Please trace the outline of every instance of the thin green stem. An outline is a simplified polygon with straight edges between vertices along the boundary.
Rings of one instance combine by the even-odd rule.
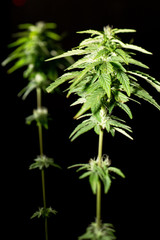
[[[46,208],[46,200],[45,185],[45,176],[44,169],[41,170],[42,183],[42,187],[43,199],[43,204],[45,210]],[[46,216],[45,219],[45,240],[48,240],[48,221]]]
[[[101,182],[99,181],[97,185],[97,196],[96,211],[96,219],[97,225],[100,229],[101,221]],[[98,164],[101,168],[102,155],[103,141],[103,131],[105,130],[101,129],[100,131],[99,138],[98,154]]]
[[[38,128],[39,140],[40,156],[43,156],[43,141],[42,130],[42,126],[39,122]]]
[[[44,169],[41,170],[42,187],[43,203],[44,209],[46,209],[46,198],[45,181],[45,176]],[[40,155],[43,156],[43,139],[42,130],[42,126],[39,122],[38,129],[39,141]],[[37,108],[41,108],[42,107],[41,104],[42,100],[41,93],[41,89],[39,88],[37,88]],[[48,240],[48,224],[47,217],[45,217],[45,240]]]
[[[36,89],[37,93],[37,108],[41,108],[41,100],[42,102],[41,97],[41,89],[39,88]]]

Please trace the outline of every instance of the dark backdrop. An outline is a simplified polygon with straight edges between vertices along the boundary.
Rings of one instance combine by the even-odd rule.
[[[114,182],[108,195],[103,197],[102,210],[102,217],[104,222],[110,222],[115,225],[117,238],[125,240],[132,239],[152,239],[158,237],[159,206],[159,153],[160,115],[159,111],[145,102],[140,105],[133,104],[132,109],[134,118],[130,123],[133,129],[134,142],[118,134],[113,138],[105,134],[103,152],[109,155],[114,166],[121,168],[126,176],[125,180],[118,179]],[[25,83],[22,77],[22,71],[7,76],[6,68],[0,67],[1,90],[1,199],[2,203],[1,226],[5,233],[4,239],[44,239],[43,232],[43,222],[39,220],[30,220],[30,217],[37,208],[42,206],[41,191],[41,177],[39,171],[29,171],[28,167],[39,152],[37,130],[34,124],[30,126],[25,126],[25,117],[31,114],[36,100],[34,92],[24,101],[18,98],[17,94],[23,87]],[[0,57],[1,62],[9,53],[7,45],[11,40],[11,34],[17,31],[17,25],[21,23],[30,22],[34,23],[39,20],[55,22],[58,24],[58,32],[67,34],[62,46],[67,50],[77,45],[82,39],[75,31],[89,29],[102,30],[103,26],[110,24],[119,28],[135,28],[137,32],[134,36],[135,43],[153,52],[153,56],[140,57],[142,61],[150,66],[149,73],[159,80],[159,59],[160,55],[159,42],[159,4],[157,0],[147,1],[141,0],[127,1],[123,0],[107,1],[81,0],[81,1],[26,0],[25,5],[17,6],[11,1],[0,1],[1,18]],[[49,131],[44,131],[44,147],[46,155],[52,157],[62,166],[62,170],[51,169],[47,170],[46,179],[48,205],[58,210],[58,215],[49,220],[49,229],[50,239],[75,239],[84,232],[87,226],[95,217],[95,198],[92,194],[87,180],[78,180],[78,174],[73,170],[67,170],[67,166],[75,163],[86,162],[92,157],[97,156],[98,137],[92,132],[83,135],[73,143],[69,141],[68,136],[77,124],[73,117],[77,109],[68,107],[74,99],[67,99],[63,96],[49,94],[43,98],[43,104],[46,104],[53,119],[49,125]],[[160,104],[159,94],[146,84],[145,86]]]

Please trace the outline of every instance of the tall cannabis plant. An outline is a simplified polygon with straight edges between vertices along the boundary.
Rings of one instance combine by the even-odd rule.
[[[45,239],[48,240],[48,227],[47,220],[50,215],[57,212],[50,207],[47,207],[46,199],[45,182],[45,168],[48,168],[49,166],[60,167],[56,164],[55,164],[53,159],[48,157],[44,154],[43,143],[43,128],[48,129],[48,109],[42,105],[42,93],[45,92],[46,87],[58,77],[58,73],[59,69],[64,69],[64,67],[69,66],[69,61],[72,59],[68,58],[63,60],[57,61],[53,64],[46,64],[45,61],[46,58],[55,56],[64,53],[62,49],[59,42],[62,37],[53,31],[56,27],[56,23],[49,23],[39,22],[34,25],[29,23],[30,24],[22,24],[18,26],[21,31],[14,35],[16,39],[13,43],[9,44],[9,47],[14,49],[7,58],[3,61],[2,65],[12,64],[9,69],[7,73],[11,73],[21,68],[23,69],[23,77],[28,80],[27,86],[22,89],[19,94],[24,100],[32,90],[36,90],[36,95],[37,109],[34,109],[32,115],[26,118],[26,123],[29,124],[33,121],[35,121],[37,125],[38,129],[39,145],[39,154],[32,165],[31,163],[30,169],[36,169],[38,168],[41,172],[42,186],[43,206],[38,211],[34,213],[32,217],[44,217],[45,223]]]
[[[160,110],[160,107],[148,92],[140,85],[139,80],[145,80],[160,92],[160,83],[154,78],[148,74],[139,70],[139,68],[143,68],[147,70],[149,68],[145,64],[135,59],[136,51],[146,54],[151,54],[150,52],[138,46],[122,42],[117,35],[120,33],[131,33],[136,31],[131,29],[113,29],[107,25],[102,32],[93,30],[78,32],[92,35],[80,43],[79,46],[59,56],[49,59],[54,60],[68,56],[79,55],[80,59],[70,66],[65,73],[47,88],[47,92],[52,92],[56,87],[69,80],[68,96],[72,93],[77,95],[78,99],[71,105],[81,104],[82,106],[74,118],[84,120],[75,128],[70,137],[72,141],[82,134],[92,129],[99,135],[98,157],[94,159],[90,159],[89,163],[79,164],[74,165],[73,167],[80,167],[77,171],[85,171],[79,178],[89,177],[89,181],[93,192],[97,196],[96,207],[96,222],[92,223],[87,229],[86,233],[78,239],[107,240],[115,239],[114,230],[112,224],[102,223],[101,216],[101,199],[102,183],[104,187],[104,193],[108,194],[114,175],[116,174],[124,178],[123,172],[119,169],[111,166],[111,162],[108,156],[103,154],[102,148],[103,146],[103,134],[105,130],[113,136],[117,131],[131,139],[131,129],[122,118],[115,115],[116,108],[119,108],[127,114],[130,119],[132,119],[132,112],[128,105],[130,101],[138,102],[138,98],[146,101],[153,105]],[[138,67],[138,71],[134,69],[134,66]]]

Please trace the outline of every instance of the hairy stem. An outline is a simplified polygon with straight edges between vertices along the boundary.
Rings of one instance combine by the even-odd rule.
[[[44,169],[42,169],[41,172],[42,186],[43,202],[44,209],[46,209],[46,197],[45,182],[45,176]],[[42,130],[42,126],[39,122],[38,128],[39,140],[40,156],[43,156],[43,139]],[[42,107],[41,104],[42,99],[41,98],[41,89],[39,88],[37,88],[37,108],[41,108]],[[45,217],[45,240],[48,240],[48,226],[47,217]]]
[[[97,196],[96,211],[96,217],[97,225],[100,229],[101,221],[101,182],[99,181],[97,185]],[[102,155],[103,141],[103,129],[100,130],[99,139],[98,154],[98,164],[101,168]]]

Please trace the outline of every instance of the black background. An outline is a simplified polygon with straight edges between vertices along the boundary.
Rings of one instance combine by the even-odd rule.
[[[128,122],[133,129],[134,142],[118,134],[113,139],[105,133],[103,152],[109,155],[113,165],[122,169],[126,176],[125,180],[118,179],[114,182],[108,195],[103,197],[102,204],[102,218],[104,222],[110,222],[115,225],[117,238],[125,240],[132,239],[152,239],[158,237],[159,210],[159,156],[160,114],[157,109],[144,102],[140,105],[132,104],[133,120]],[[1,226],[3,239],[44,239],[43,221],[35,219],[30,221],[30,217],[37,208],[42,206],[41,177],[39,171],[29,171],[28,167],[39,153],[37,129],[34,124],[30,126],[25,125],[25,118],[32,113],[32,109],[36,107],[36,97],[34,92],[24,101],[16,96],[26,83],[23,79],[21,70],[8,76],[6,68],[0,67],[1,89],[1,179]],[[109,24],[119,28],[133,28],[137,30],[136,34],[129,36],[134,38],[134,43],[143,47],[152,52],[154,56],[142,56],[138,58],[151,67],[148,73],[159,79],[160,78],[159,65],[160,52],[159,45],[159,4],[157,0],[147,1],[127,1],[123,0],[107,1],[82,0],[78,1],[27,0],[23,6],[15,6],[12,1],[1,1],[0,6],[1,14],[0,61],[4,60],[9,52],[7,45],[12,41],[11,34],[17,31],[17,25],[21,23],[30,22],[34,23],[40,20],[58,23],[58,33],[66,32],[67,36],[63,42],[63,47],[67,50],[79,44],[83,37],[78,35],[76,31],[88,29],[102,30],[104,26]],[[67,99],[63,96],[48,94],[43,99],[43,105],[48,106],[52,119],[49,125],[49,130],[44,132],[44,151],[47,156],[54,157],[55,161],[62,166],[62,170],[48,169],[46,173],[47,204],[58,210],[58,215],[49,219],[49,229],[50,239],[75,239],[84,232],[89,223],[95,220],[95,198],[92,194],[87,180],[78,180],[78,174],[73,170],[67,170],[67,167],[75,163],[86,162],[92,157],[97,156],[98,137],[92,132],[85,134],[72,143],[68,140],[68,136],[77,124],[73,117],[78,109],[69,107],[74,98]],[[149,86],[142,82],[142,84],[154,97],[160,104],[159,94]]]

